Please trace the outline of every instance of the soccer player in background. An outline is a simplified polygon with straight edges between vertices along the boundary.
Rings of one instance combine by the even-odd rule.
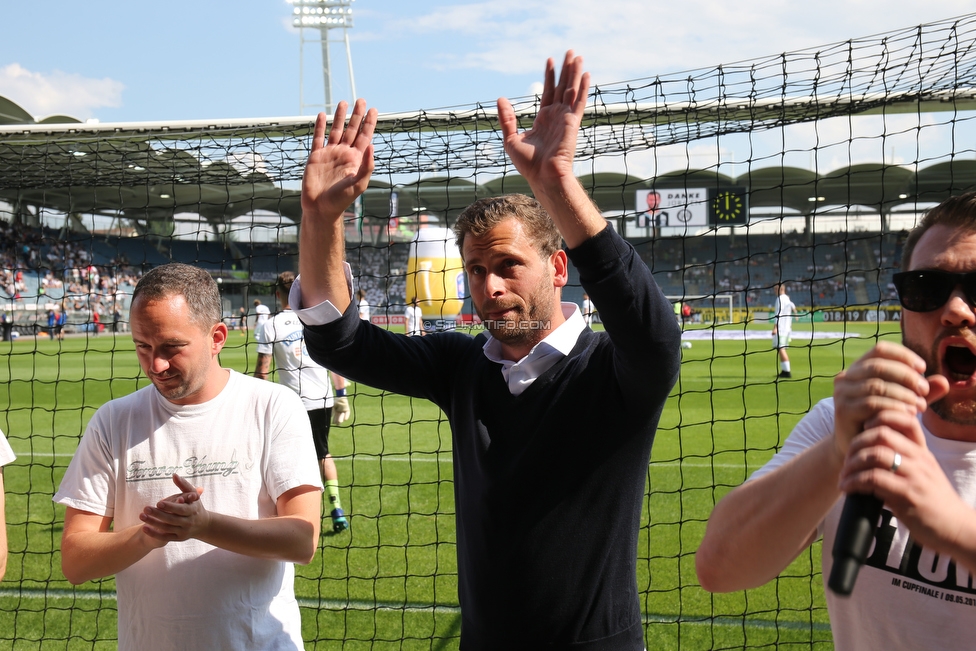
[[[791,378],[791,370],[790,361],[787,351],[791,335],[793,316],[797,310],[787,294],[785,283],[781,283],[776,286],[777,295],[775,307],[774,324],[772,333],[774,350],[777,350],[780,363],[779,378]]]
[[[415,295],[411,300],[410,304],[405,307],[405,332],[407,336],[425,336],[422,311],[418,304],[417,298]]]
[[[870,553],[849,598],[826,591],[835,647],[839,650],[971,649],[976,635],[972,606],[976,601],[976,377],[976,192],[948,199],[929,212],[909,236],[904,246],[902,269],[894,278],[902,308],[902,345],[883,341],[835,378],[833,397],[819,402],[795,428],[779,452],[741,486],[731,491],[716,505],[695,560],[699,579],[706,591],[725,592],[753,588],[774,579],[819,536],[823,535],[822,574],[826,582],[833,568],[832,550],[846,494],[871,493],[885,502]]]
[[[266,323],[270,316],[270,308],[262,303],[259,299],[254,299],[253,304],[256,317],[255,322],[255,333]]]
[[[345,128],[346,104],[341,102],[327,135],[325,115],[318,115],[302,190],[301,274],[292,287],[291,303],[305,324],[305,339],[311,356],[330,369],[375,387],[433,401],[444,410],[452,426],[462,647],[467,651],[506,649],[600,649],[644,651],[644,631],[636,579],[637,540],[649,458],[658,420],[679,371],[679,331],[669,304],[635,249],[612,230],[573,174],[573,160],[590,82],[579,58],[568,52],[557,83],[554,63],[548,60],[539,112],[531,130],[519,133],[514,108],[505,98],[497,102],[506,152],[539,201],[521,194],[482,199],[467,207],[454,228],[473,304],[487,331],[474,337],[458,332],[437,332],[421,338],[395,334],[360,319],[351,297],[351,275],[344,259],[343,211],[366,189],[374,165],[371,141],[377,113],[358,100]],[[601,315],[606,332],[596,333],[586,327],[577,304],[561,302],[561,291],[568,281],[568,258],[577,266],[581,283]]]
[[[301,620],[294,592],[294,563],[309,563],[317,547],[321,513],[320,483],[308,419],[299,396],[286,388],[220,367],[218,356],[227,340],[217,285],[206,271],[176,262],[146,272],[134,290],[130,309],[131,331],[140,365],[151,385],[101,406],[94,414],[53,500],[67,507],[61,545],[63,573],[72,584],[116,575],[120,650],[302,649]]]
[[[356,294],[359,318],[368,321],[370,320],[370,306],[366,297],[365,290],[359,289]]]
[[[303,335],[303,326],[289,305],[288,297],[294,278],[294,272],[281,272],[276,281],[276,295],[284,309],[266,321],[255,333],[258,354],[255,377],[266,380],[271,370],[271,361],[273,356],[277,370],[279,382],[299,395],[307,411],[312,430],[312,435],[328,502],[333,531],[338,533],[348,528],[348,521],[341,506],[337,470],[329,449],[330,423],[339,424],[349,417],[348,401],[333,415],[334,402],[333,387],[328,371],[316,363],[307,355]],[[345,379],[332,373],[332,378],[345,399]]]
[[[593,322],[596,311],[594,306],[588,294],[584,293],[582,303],[582,315],[587,326],[591,326]]]

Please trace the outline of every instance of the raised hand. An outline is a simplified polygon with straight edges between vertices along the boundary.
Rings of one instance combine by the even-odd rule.
[[[339,217],[365,190],[374,167],[372,140],[378,114],[375,109],[366,110],[365,100],[359,99],[355,104],[349,123],[345,125],[347,105],[344,101],[339,103],[330,130],[326,139],[326,114],[318,113],[313,134],[312,147],[303,177],[302,198],[303,220],[334,219]]]
[[[940,376],[925,377],[925,363],[918,355],[903,346],[889,342],[879,342],[875,347],[847,369],[838,374],[834,381],[834,397],[835,417],[834,438],[838,453],[845,457],[852,440],[865,429],[868,423],[884,410],[897,411],[912,417],[926,410],[927,404],[944,396],[948,389],[947,382]]]
[[[497,102],[499,119],[502,130],[505,150],[517,169],[535,189],[535,183],[547,184],[573,175],[573,165],[579,129],[586,104],[590,80],[589,73],[583,73],[583,58],[574,56],[572,51],[567,51],[557,84],[555,78],[554,63],[551,58],[547,60],[543,92],[539,111],[530,130],[519,133],[517,121],[513,107],[507,99],[501,97]]]
[[[192,538],[198,538],[209,525],[210,514],[204,507],[200,499],[204,489],[194,487],[191,483],[177,474],[173,474],[173,481],[182,492],[166,498],[157,503],[155,507],[147,506],[140,515],[143,524],[143,532],[153,539],[163,541],[183,541]]]

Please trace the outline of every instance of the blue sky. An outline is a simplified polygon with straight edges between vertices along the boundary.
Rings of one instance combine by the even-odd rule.
[[[547,3],[529,0],[466,2],[355,0],[355,27],[350,33],[357,92],[382,112],[438,108],[530,94],[540,77],[544,59],[571,47],[584,56],[597,83],[620,81],[804,48],[957,16],[973,9],[969,0],[823,0],[801,3],[794,0],[686,0],[682,3],[640,0],[567,0]],[[299,35],[290,25],[291,6],[283,0],[143,0],[124,2],[104,0],[47,0],[43,2],[6,2],[0,13],[0,93],[40,117],[60,112],[104,122],[287,116],[299,115]],[[320,96],[318,46],[307,47],[308,84],[306,103]],[[334,46],[335,96],[349,97],[343,50]]]

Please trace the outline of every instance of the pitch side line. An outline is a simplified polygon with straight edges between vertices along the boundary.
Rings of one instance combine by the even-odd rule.
[[[749,619],[738,619],[727,617],[684,617],[672,615],[645,613],[643,617],[644,624],[676,624],[702,626],[738,627],[773,629],[810,630],[830,632],[830,625],[826,624],[793,621]],[[345,610],[367,611],[374,610],[410,612],[429,612],[451,614],[461,614],[458,606],[417,603],[405,603],[352,600],[347,601],[299,598],[298,603],[303,608],[338,611]],[[25,589],[0,589],[0,598],[29,599],[61,599],[91,601],[117,601],[117,593],[113,591],[98,591],[51,589],[47,590]]]
[[[682,331],[681,338],[686,341],[733,341],[756,340],[771,340],[771,329],[763,330],[743,330],[700,328],[702,329],[686,329]],[[825,340],[855,338],[861,337],[859,333],[839,331],[820,331],[792,330],[790,339],[797,340]]]

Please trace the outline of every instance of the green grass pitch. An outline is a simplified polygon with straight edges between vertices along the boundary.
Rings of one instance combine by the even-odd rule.
[[[798,558],[778,580],[758,590],[712,596],[696,585],[693,556],[714,503],[769,457],[813,403],[830,395],[833,375],[865,352],[879,336],[897,340],[897,324],[846,325],[846,331],[860,336],[846,339],[795,339],[790,350],[794,379],[776,381],[777,361],[768,339],[697,341],[683,353],[682,373],[665,410],[654,447],[640,538],[638,570],[648,649],[832,648],[819,571],[819,543]],[[460,624],[457,596],[450,426],[432,404],[352,385],[354,419],[332,432],[330,442],[339,470],[343,504],[350,516],[351,530],[335,536],[327,530],[312,564],[297,569],[306,645],[308,649],[457,649]],[[50,501],[90,416],[100,404],[144,386],[128,335],[53,340],[28,338],[0,345],[2,427],[19,458],[5,470],[10,555],[6,577],[0,585],[0,649],[114,649],[116,633],[114,582],[110,579],[71,587],[61,574],[59,548],[63,510]],[[256,357],[253,340],[234,331],[221,357],[222,365],[251,373]],[[842,331],[845,324],[812,324],[795,328]]]

